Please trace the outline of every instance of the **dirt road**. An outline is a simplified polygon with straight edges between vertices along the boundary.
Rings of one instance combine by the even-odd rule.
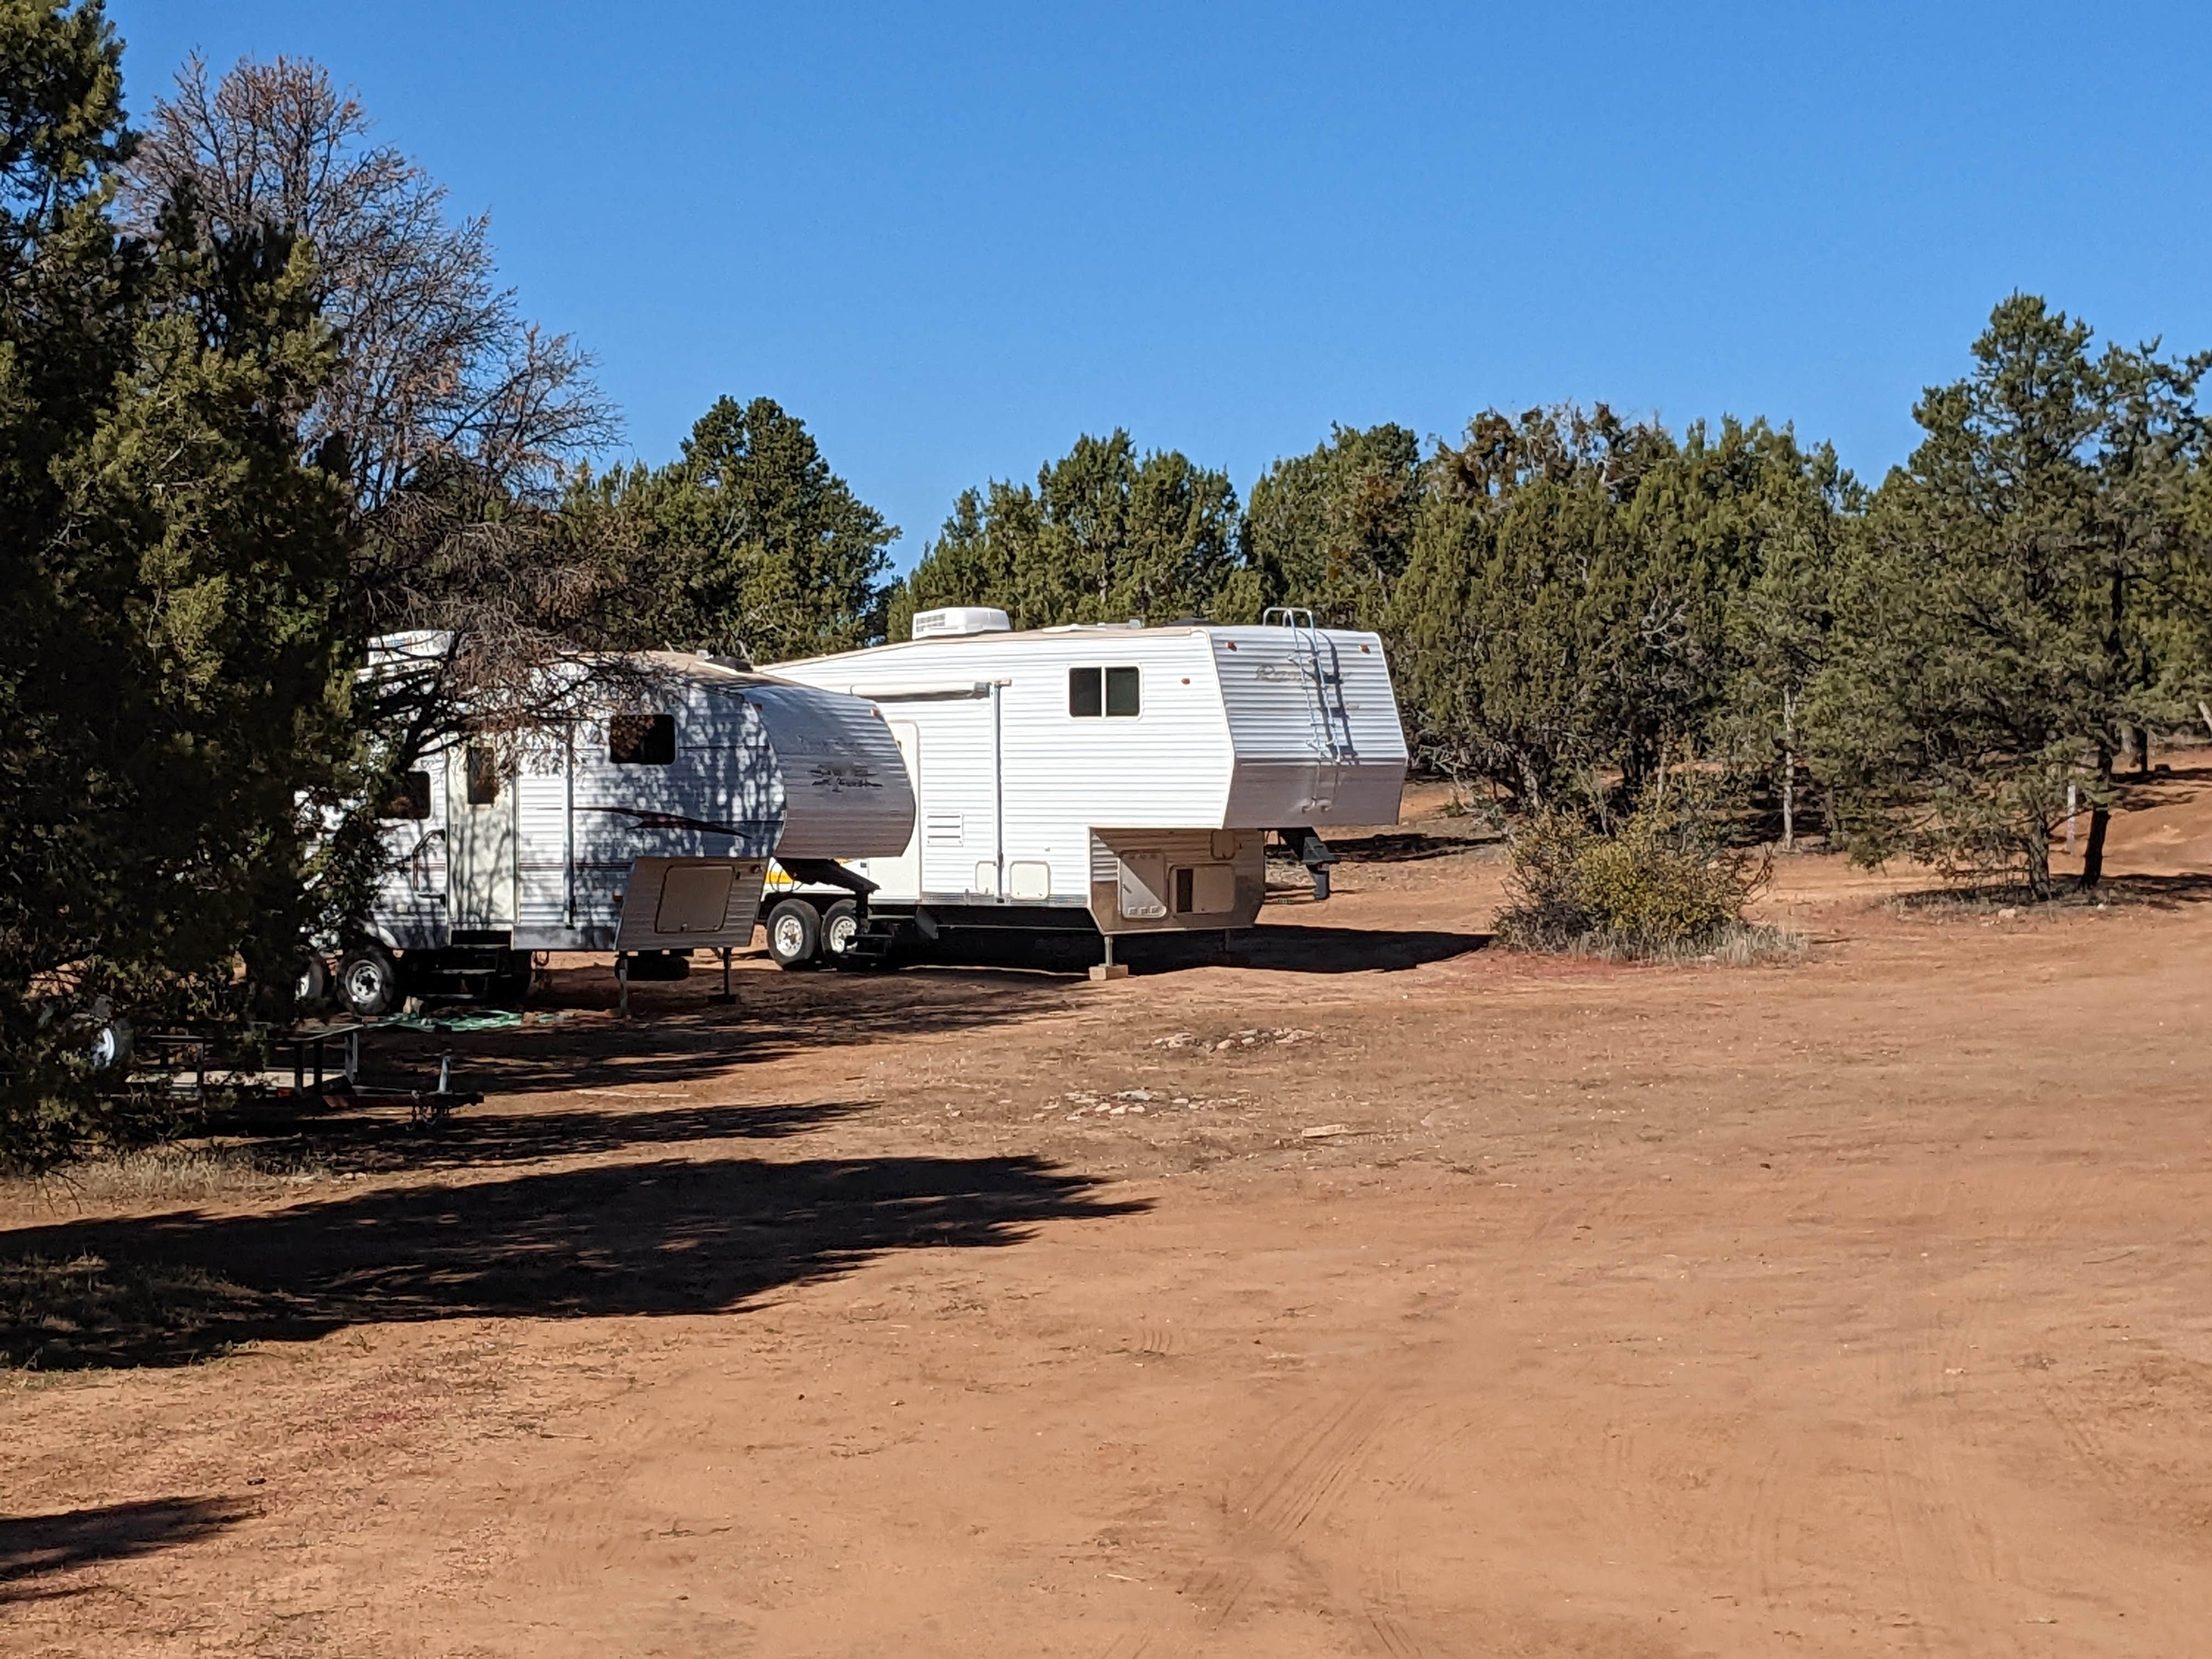
[[[1395,831],[1342,866],[1327,908],[1285,897],[1249,959],[1094,984],[1042,975],[929,969],[884,979],[743,974],[735,1011],[707,1006],[704,982],[640,989],[638,1026],[617,1025],[598,975],[562,975],[563,1024],[455,1042],[488,1103],[432,1134],[370,1120],[321,1125],[295,1174],[204,1194],[0,1200],[0,1263],[98,1257],[117,1289],[104,1322],[10,1336],[41,1368],[0,1374],[0,1651],[46,1655],[2178,1655],[2212,1649],[2212,769],[2172,777],[2115,834],[2124,898],[2045,914],[1905,908],[1830,859],[1786,861],[1769,902],[1817,941],[1800,966],[1646,969],[1516,958],[1482,947],[1498,869],[1443,820]]]

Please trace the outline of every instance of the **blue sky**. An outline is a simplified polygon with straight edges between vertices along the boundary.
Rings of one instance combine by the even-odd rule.
[[[382,130],[451,186],[456,208],[489,210],[502,269],[526,313],[582,340],[626,418],[623,453],[662,461],[715,395],[772,395],[810,423],[833,465],[907,532],[894,555],[909,564],[964,484],[1032,473],[1083,433],[1126,426],[1139,442],[1229,468],[1241,493],[1273,458],[1312,447],[1336,421],[1455,435],[1479,408],[1599,398],[1675,423],[1729,413],[1790,421],[1871,479],[1910,451],[1917,389],[1957,374],[1990,305],[2015,286],[2040,292],[2112,336],[2212,346],[2207,168],[2212,9],[2166,5],[957,6],[586,4],[568,0],[113,0],[133,111],[143,111],[185,56],[313,55],[358,88]]]

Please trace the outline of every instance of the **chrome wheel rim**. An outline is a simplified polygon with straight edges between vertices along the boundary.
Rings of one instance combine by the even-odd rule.
[[[803,953],[805,943],[805,929],[801,918],[787,914],[777,919],[775,930],[775,943],[778,954],[787,958],[795,958]]]

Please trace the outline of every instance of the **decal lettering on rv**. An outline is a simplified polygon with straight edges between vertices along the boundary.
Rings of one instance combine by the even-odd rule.
[[[850,763],[818,763],[813,767],[810,781],[813,787],[829,789],[834,793],[849,789],[880,789],[883,786],[872,777],[866,766]]]

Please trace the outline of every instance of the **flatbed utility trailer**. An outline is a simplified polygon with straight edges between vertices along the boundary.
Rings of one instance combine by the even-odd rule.
[[[620,981],[684,978],[693,951],[725,951],[750,945],[770,858],[861,904],[868,883],[836,861],[893,854],[912,837],[914,798],[884,718],[864,699],[760,673],[730,659],[657,653],[638,660],[659,690],[652,707],[576,720],[551,747],[506,763],[491,746],[459,744],[431,755],[387,811],[389,868],[361,931],[337,962],[332,988],[342,1007],[358,1018],[392,1013],[409,995],[462,994],[489,1000],[518,1000],[528,990],[533,951],[614,951]]]
[[[1320,628],[1305,611],[1274,611],[1262,626],[1087,624],[1014,632],[1003,611],[972,606],[918,614],[913,641],[772,666],[777,678],[864,697],[883,714],[915,794],[914,832],[899,850],[849,861],[871,884],[866,922],[841,942],[805,919],[836,898],[801,878],[769,911],[770,952],[786,967],[826,957],[854,966],[925,950],[949,934],[985,931],[1082,942],[1111,970],[1116,939],[1171,933],[1232,933],[1253,924],[1266,891],[1266,837],[1278,833],[1316,873],[1316,896],[1327,896],[1328,830],[1396,822],[1408,757],[1381,639],[1372,633]]]

